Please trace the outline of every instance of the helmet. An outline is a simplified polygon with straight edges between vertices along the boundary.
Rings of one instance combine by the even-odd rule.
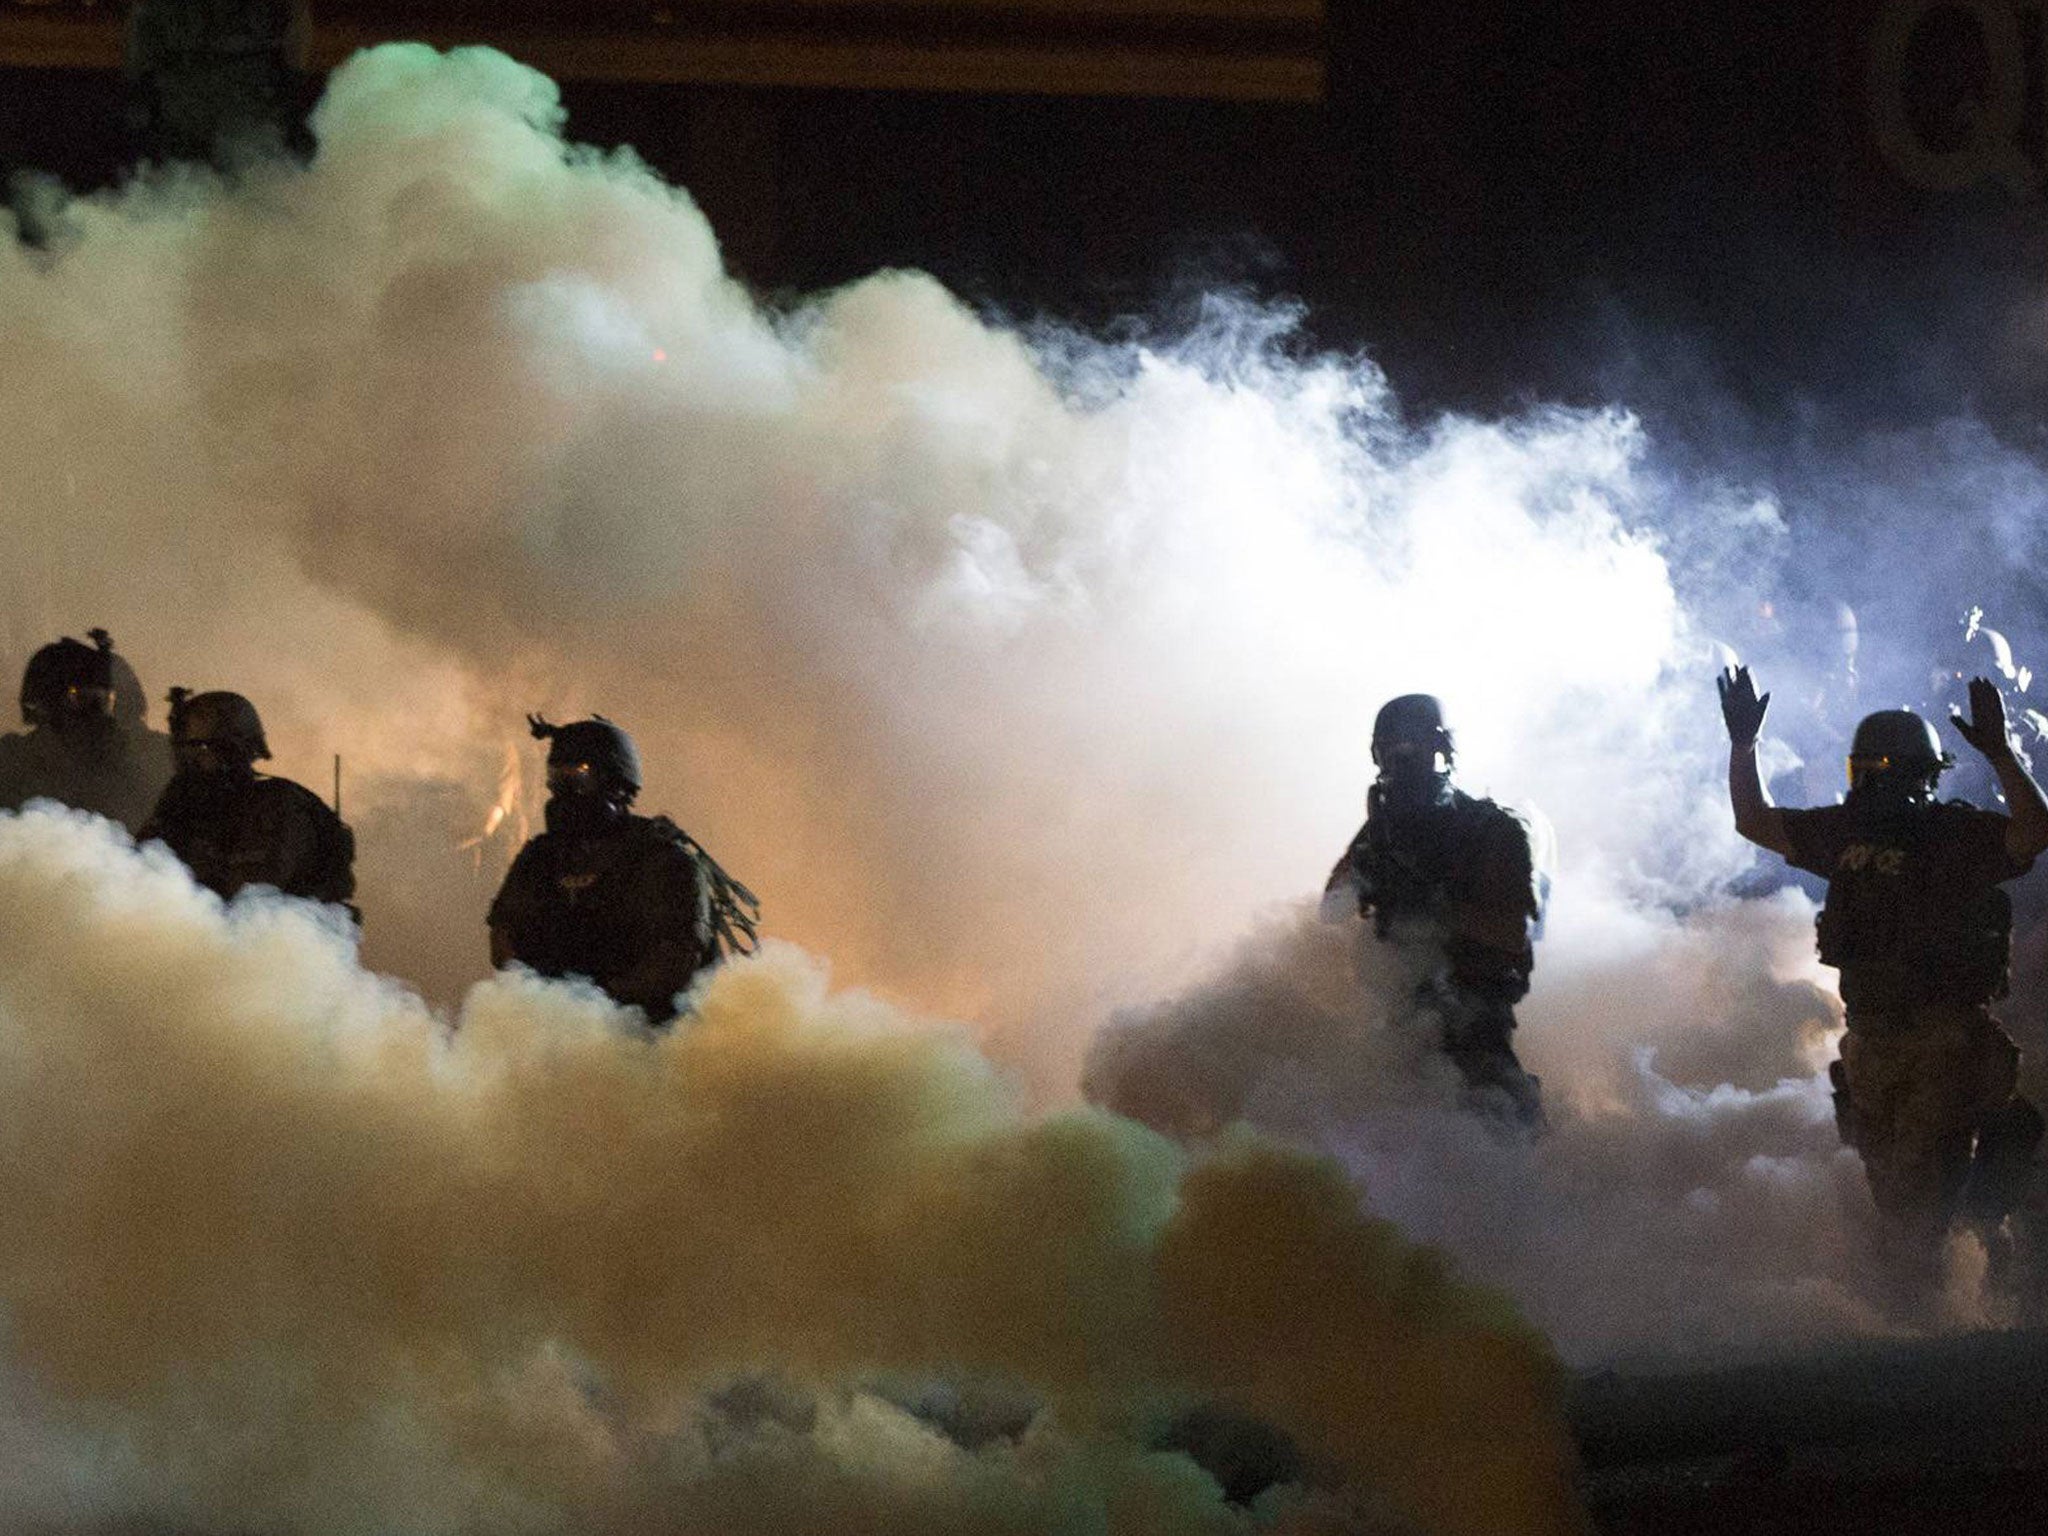
[[[551,784],[557,777],[556,771],[585,766],[592,780],[611,795],[630,800],[642,786],[642,767],[636,746],[626,731],[602,716],[561,725],[551,724],[536,714],[528,717],[533,736],[550,742],[548,757]]]
[[[1876,775],[1899,771],[1912,778],[1921,778],[1931,787],[1942,771],[1953,765],[1954,758],[1942,750],[1935,728],[1919,714],[1903,708],[1868,714],[1856,727],[1848,761],[1849,784],[1853,790]]]
[[[195,694],[181,687],[170,690],[170,731],[175,746],[208,746],[246,762],[270,758],[261,720],[253,704],[241,694],[218,690]]]
[[[1434,695],[1412,694],[1397,697],[1383,705],[1375,719],[1372,741],[1372,754],[1375,764],[1386,767],[1388,758],[1405,752],[1425,751],[1442,756],[1447,765],[1454,756],[1453,738],[1445,723],[1441,702]]]
[[[67,696],[77,689],[99,694],[110,704],[113,692],[112,651],[104,630],[92,632],[96,643],[91,646],[67,636],[37,649],[24,670],[19,700],[23,720],[31,725],[48,723],[73,710],[67,710]],[[103,707],[91,712],[106,713]]]

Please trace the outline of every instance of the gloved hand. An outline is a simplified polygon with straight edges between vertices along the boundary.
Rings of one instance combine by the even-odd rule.
[[[1995,758],[2011,751],[2002,694],[1996,685],[1984,677],[1973,678],[1969,686],[1971,718],[1966,720],[1959,711],[1951,711],[1951,724],[1968,743],[1988,758]]]
[[[1725,723],[1732,744],[1738,747],[1752,745],[1757,740],[1771,698],[1768,693],[1759,697],[1747,666],[1737,666],[1723,670],[1716,679]]]

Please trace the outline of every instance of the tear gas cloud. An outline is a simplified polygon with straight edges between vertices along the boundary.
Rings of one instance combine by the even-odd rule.
[[[1249,1142],[1198,1165],[1132,1122],[1086,1109],[1033,1119],[963,1031],[912,1028],[877,999],[829,991],[816,964],[787,946],[720,972],[689,1029],[631,1038],[596,993],[508,975],[474,989],[453,1037],[412,993],[361,971],[341,915],[272,898],[223,909],[158,848],[139,858],[108,823],[44,808],[0,819],[0,1219],[9,1365],[0,1382],[6,1524],[135,1513],[205,1530],[1249,1530],[1251,1521],[1185,1458],[1148,1451],[1145,1423],[1196,1397],[1262,1415],[1348,1482],[1266,1515],[1301,1530],[1574,1530],[1557,1367],[1538,1335],[1358,1207],[1336,1165]],[[1027,1426],[976,1452],[895,1405],[918,1377],[1004,1383],[1041,1405]],[[767,1403],[742,1412],[733,1379]]]
[[[650,770],[643,806],[673,815],[764,897],[767,926],[879,1000],[832,999],[789,953],[718,983],[700,1034],[621,1054],[590,1001],[503,979],[473,995],[452,1049],[423,1010],[298,919],[257,909],[225,927],[171,877],[52,824],[0,823],[21,910],[67,901],[76,965],[18,955],[0,1013],[58,1142],[9,1126],[9,1200],[37,1224],[8,1281],[24,1425],[40,1393],[117,1406],[119,1455],[53,1444],[47,1464],[178,1466],[183,1490],[223,1486],[276,1403],[356,1438],[278,1495],[285,1518],[359,1497],[319,1480],[424,1438],[457,1467],[532,1466],[540,1506],[621,1450],[618,1425],[725,1370],[967,1366],[1098,1406],[1110,1388],[1062,1374],[1122,1337],[1133,1266],[1158,1262],[1181,1155],[1110,1119],[1005,1120],[985,1066],[889,1011],[960,1019],[1040,1106],[1090,1095],[1181,1132],[1242,1118],[1342,1157],[1369,1205],[1509,1290],[1578,1362],[1891,1327],[1862,1256],[1864,1200],[1814,1078],[1834,1022],[1801,897],[1727,897],[1750,860],[1728,825],[1710,673],[1721,642],[1752,648],[1755,606],[1797,545],[1770,484],[1660,445],[1622,408],[1410,423],[1369,361],[1294,355],[1283,318],[1221,300],[1194,333],[1138,346],[993,328],[921,275],[891,272],[776,310],[729,282],[698,210],[626,154],[566,148],[553,86],[496,53],[394,47],[338,70],[314,119],[318,156],[222,183],[176,170],[65,208],[48,249],[0,253],[0,392],[17,430],[6,647],[104,622],[151,686],[237,687],[263,709],[279,770],[319,786],[339,751],[363,851],[364,961],[449,1007],[484,970],[482,912],[533,801],[522,715],[604,711],[636,733]],[[1313,922],[1303,907],[1360,817],[1373,710],[1417,688],[1446,697],[1465,784],[1541,813],[1559,848],[1553,909],[1520,1039],[1557,1127],[1534,1149],[1502,1145],[1453,1112],[1432,1058],[1380,1006],[1410,959]],[[737,1141],[677,1178],[697,1077],[802,1104],[807,1029],[850,1010],[874,1025],[835,1063],[900,1118],[880,1164],[837,1170],[801,1138],[744,1142],[764,1167],[827,1182],[735,1204],[712,1174],[747,1168]],[[1074,1174],[1031,1260],[1112,1306],[981,1340],[1003,1277],[952,1285],[964,1322],[921,1343],[849,1309],[919,1279],[947,1210],[968,1253],[1015,1216],[1000,1180],[1041,1152]],[[703,1464],[742,1482],[756,1455],[855,1495],[953,1455],[858,1393],[826,1404],[814,1433]],[[1384,1482],[1404,1440],[1333,1444],[1321,1426],[1372,1420],[1278,1385],[1254,1406]],[[135,1247],[97,1343],[65,1300],[94,1244]],[[252,1236],[258,1217],[297,1202],[346,1236],[344,1270]],[[998,1513],[1016,1462],[920,1481]],[[222,1186],[219,1214],[175,1227],[145,1192]],[[834,1227],[858,1187],[907,1223],[862,1239]],[[600,1424],[579,1369],[645,1395]],[[528,1506],[486,1470],[475,1503],[518,1525]],[[2014,461],[1998,516],[2024,523],[2030,483]],[[219,1436],[159,1442],[193,1401]],[[535,1348],[543,1317],[564,1332],[556,1380]],[[513,1210],[512,1176],[539,1179],[534,1212]],[[1130,1381],[1181,1380],[1148,1355]],[[644,1218],[664,1241],[624,1254]],[[1188,1337],[1249,1337],[1213,1318]]]
[[[886,273],[782,314],[761,310],[722,275],[712,234],[689,200],[623,157],[564,151],[550,83],[494,54],[391,50],[338,73],[313,122],[321,147],[312,168],[252,175],[230,193],[196,178],[72,205],[49,254],[9,251],[6,391],[35,450],[8,514],[19,546],[14,647],[101,613],[151,684],[236,685],[264,708],[281,770],[320,785],[340,751],[371,863],[429,865],[422,783],[457,786],[471,801],[441,845],[475,835],[525,710],[608,712],[643,738],[652,807],[669,811],[772,900],[775,931],[831,955],[849,978],[978,1022],[1051,1091],[1065,1089],[1104,1002],[1142,996],[1241,929],[1245,914],[1315,883],[1361,800],[1367,722],[1389,691],[1431,685],[1451,696],[1469,774],[1542,801],[1578,855],[1648,889],[1695,887],[1739,857],[1681,743],[1712,743],[1694,696],[1660,686],[1690,638],[1648,527],[1662,494],[1627,416],[1555,413],[1402,432],[1369,364],[1281,359],[1265,317],[1232,314],[1172,347],[1026,346],[915,274]],[[370,959],[407,942],[406,972],[447,998],[480,972],[483,874],[457,899],[413,899],[435,942],[370,931]]]

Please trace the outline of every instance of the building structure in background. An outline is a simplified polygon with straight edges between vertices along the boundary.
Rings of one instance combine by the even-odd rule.
[[[223,116],[226,137],[248,136],[227,97],[238,82],[252,100],[239,117],[260,119],[281,95],[284,60],[322,72],[361,47],[395,39],[496,46],[564,82],[667,88],[668,110],[684,117],[678,163],[662,167],[685,181],[711,214],[737,267],[773,281],[781,226],[778,153],[783,115],[778,95],[792,91],[927,92],[1249,102],[1319,100],[1324,91],[1323,0],[774,0],[577,0],[570,4],[528,0],[263,0],[0,0],[0,67],[128,73],[130,117],[147,124],[137,146],[145,153],[197,159]]]
[[[557,78],[730,87],[1031,93],[1255,100],[1314,100],[1322,97],[1324,0],[566,0],[314,0],[308,9],[310,59],[321,69],[372,43],[406,38],[445,47],[482,42],[515,54]],[[129,10],[165,0],[6,0],[0,7],[0,62],[20,67],[116,68],[121,60],[121,19]],[[174,8],[222,11],[230,0],[168,0]]]

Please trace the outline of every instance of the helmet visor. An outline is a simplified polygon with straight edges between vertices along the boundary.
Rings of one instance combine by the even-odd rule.
[[[583,758],[549,762],[547,769],[547,786],[551,795],[578,797],[599,795],[604,787],[604,780],[595,764]]]
[[[1896,769],[1906,776],[1932,778],[1943,765],[1941,761],[1918,757],[1904,757],[1889,755],[1852,755],[1846,761],[1848,787],[1852,790]]]
[[[1419,777],[1448,771],[1448,763],[1436,740],[1391,739],[1376,744],[1373,750],[1374,762],[1384,776],[1390,778]]]
[[[92,683],[74,683],[66,685],[57,695],[55,702],[58,713],[65,718],[80,720],[111,717],[113,696],[112,688]]]

